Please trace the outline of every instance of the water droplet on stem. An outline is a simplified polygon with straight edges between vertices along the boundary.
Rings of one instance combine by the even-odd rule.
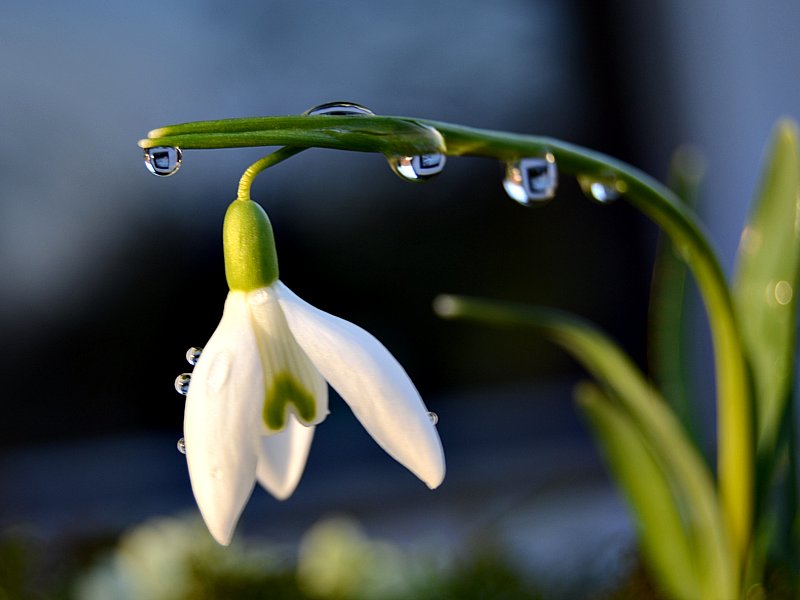
[[[175,378],[174,386],[177,392],[182,395],[187,395],[189,390],[189,386],[191,381],[191,377],[192,377],[190,373],[184,373]]]
[[[202,347],[190,347],[187,351],[185,356],[187,361],[190,365],[195,366],[200,358],[202,351]]]
[[[432,424],[435,426],[438,424],[439,420],[438,414],[432,411],[430,411],[429,413],[428,411],[428,416]]]
[[[374,112],[364,106],[351,102],[328,102],[311,108],[307,110],[302,114],[306,116],[315,116],[319,115],[336,116],[374,116]]]
[[[578,182],[585,195],[591,199],[603,204],[607,204],[618,199],[620,195],[625,189],[624,182],[619,181],[612,177],[599,179],[586,176],[578,176]]]
[[[407,181],[416,182],[424,181],[442,172],[446,163],[446,156],[439,153],[426,154],[413,156],[393,156],[387,157],[388,162],[393,171],[401,178]]]
[[[529,206],[546,202],[552,199],[555,195],[558,183],[558,175],[555,158],[550,152],[543,157],[529,157],[507,162],[503,185],[506,192],[512,199],[524,206]]]
[[[182,152],[180,148],[176,147],[155,147],[145,149],[144,154],[145,165],[150,172],[158,176],[168,176],[172,175],[178,171],[182,163]]]
[[[182,436],[177,442],[177,447],[178,451],[182,454],[186,454],[186,447],[185,440]]]

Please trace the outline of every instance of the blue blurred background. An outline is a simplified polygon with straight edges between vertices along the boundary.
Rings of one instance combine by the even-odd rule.
[[[181,435],[183,400],[171,387],[189,346],[204,344],[218,322],[226,293],[220,239],[222,217],[243,169],[266,152],[262,149],[186,151],[181,172],[166,180],[148,175],[135,142],[154,127],[186,121],[241,116],[296,114],[329,100],[353,100],[381,114],[400,114],[560,138],[612,154],[664,180],[673,149],[689,141],[707,157],[700,211],[729,271],[768,134],[778,116],[800,114],[800,52],[795,41],[800,5],[788,0],[597,2],[531,0],[370,2],[180,1],[165,3],[30,0],[3,4],[0,32],[0,535],[22,531],[60,551],[80,540],[112,536],[150,517],[194,509],[187,473],[174,443]],[[258,489],[244,515],[242,531],[290,541],[331,510],[354,514],[376,531],[405,542],[434,535],[456,549],[489,526],[546,580],[553,564],[609,573],[606,551],[615,556],[630,547],[631,527],[572,406],[569,389],[582,373],[563,354],[527,334],[438,321],[430,309],[436,293],[457,292],[558,306],[595,320],[645,365],[646,306],[656,231],[622,201],[604,208],[586,200],[573,180],[563,177],[557,199],[543,209],[524,209],[503,195],[500,164],[475,158],[450,159],[444,173],[425,185],[410,185],[394,176],[381,156],[311,150],[259,177],[252,192],[274,221],[283,280],[305,300],[374,332],[406,367],[431,409],[438,413],[450,472],[441,491],[429,492],[381,452],[338,399],[318,432],[305,477],[293,499],[279,504]],[[700,398],[711,398],[708,343],[700,333],[689,350]],[[704,331],[704,318],[695,299],[695,331]]]

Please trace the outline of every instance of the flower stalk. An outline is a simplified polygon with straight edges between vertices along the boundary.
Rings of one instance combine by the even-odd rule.
[[[153,130],[138,144],[159,161],[155,174],[168,175],[178,169],[182,149],[276,146],[280,148],[251,165],[241,178],[226,230],[226,272],[231,289],[223,320],[198,365],[187,402],[199,397],[191,411],[201,434],[185,432],[191,473],[193,460],[207,521],[216,522],[216,538],[226,544],[255,479],[280,499],[289,495],[300,478],[314,427],[327,413],[326,379],[344,397],[362,423],[384,449],[433,488],[444,477],[444,456],[423,404],[406,375],[381,345],[360,329],[306,305],[280,282],[271,234],[237,228],[261,210],[249,197],[254,178],[266,169],[310,147],[382,153],[393,167],[403,160],[402,178],[416,182],[441,171],[445,156],[479,156],[507,163],[505,189],[520,204],[553,197],[559,173],[576,176],[583,190],[597,200],[621,196],[658,225],[696,280],[707,313],[714,351],[717,410],[717,469],[710,469],[695,442],[686,404],[668,402],[610,339],[589,324],[557,312],[460,297],[441,297],[436,307],[441,316],[533,328],[571,352],[598,383],[579,387],[577,399],[637,517],[642,554],[665,593],[674,598],[745,598],[764,582],[766,569],[787,564],[800,584],[796,452],[792,399],[800,242],[800,167],[797,126],[787,120],[778,124],[754,210],[744,231],[732,285],[728,283],[705,230],[689,206],[663,184],[631,166],[603,154],[551,138],[480,129],[426,119],[380,116],[351,103],[328,103],[297,116],[244,118],[178,124]],[[234,405],[244,389],[251,397],[226,424],[209,389],[214,385],[214,357],[236,358],[254,376],[269,382],[268,391],[234,378],[224,401]],[[191,440],[216,437],[251,439],[249,448],[229,447],[231,462],[225,468],[237,491],[231,498],[229,485],[218,486],[220,472]],[[670,377],[681,380],[680,326],[661,342],[670,354]],[[281,373],[269,367],[281,353],[305,356],[310,368],[286,359]],[[389,391],[383,407],[401,405],[400,417],[365,401],[365,397]],[[517,169],[515,182],[525,197],[516,197],[507,187],[512,166]],[[241,250],[257,237],[272,250]],[[364,386],[383,377],[384,383],[365,396]],[[217,428],[240,429],[244,436],[229,436]],[[293,348],[272,354],[276,340]],[[252,431],[251,422],[260,422],[262,430]],[[660,382],[664,389],[681,381]],[[206,418],[216,410],[220,420]],[[406,443],[411,430],[416,443]]]
[[[734,553],[743,564],[749,547],[753,519],[754,445],[751,419],[752,405],[747,367],[728,285],[720,264],[697,217],[665,186],[639,170],[603,154],[550,138],[479,129],[431,120],[402,117],[372,116],[288,116],[245,118],[197,122],[163,127],[153,130],[139,143],[140,147],[175,146],[185,149],[255,146],[289,146],[253,165],[241,180],[239,197],[249,197],[249,185],[258,172],[306,148],[315,147],[366,152],[378,152],[389,156],[440,153],[450,156],[482,156],[505,161],[521,157],[553,154],[561,172],[580,177],[612,182],[629,202],[661,227],[696,278],[708,316],[714,350],[718,415],[718,478],[722,508]]]

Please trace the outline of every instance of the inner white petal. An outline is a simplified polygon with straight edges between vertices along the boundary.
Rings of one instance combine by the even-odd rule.
[[[264,375],[264,401],[262,413],[262,433],[270,434],[284,429],[290,414],[294,415],[299,422],[307,426],[316,425],[328,415],[328,391],[326,382],[295,340],[289,328],[276,294],[270,286],[248,293],[248,302],[250,317],[255,333]]]

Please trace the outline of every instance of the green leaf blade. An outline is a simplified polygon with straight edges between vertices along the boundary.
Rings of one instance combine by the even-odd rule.
[[[653,454],[662,465],[676,497],[682,499],[679,509],[684,511],[696,562],[698,581],[702,598],[736,598],[740,580],[740,566],[735,548],[731,543],[730,523],[723,518],[723,500],[718,499],[712,477],[702,458],[687,437],[676,417],[621,349],[602,332],[588,322],[558,310],[461,296],[440,296],[433,305],[440,316],[516,327],[525,326],[542,333],[577,359],[602,385],[610,397],[618,400],[619,408],[631,421],[651,446]]]
[[[761,188],[744,231],[737,256],[733,290],[734,302],[746,352],[753,374],[758,425],[757,437],[760,452],[770,452],[775,443],[786,406],[793,380],[798,274],[800,259],[800,161],[798,155],[797,126],[792,122],[784,120],[777,125],[762,179]]]
[[[637,516],[637,526],[642,554],[656,578],[667,591],[670,597],[688,600],[702,597],[694,567],[692,545],[666,475],[654,457],[647,443],[629,417],[613,405],[604,392],[592,384],[585,383],[576,388],[576,399],[590,421],[609,465],[621,487],[633,511]]]

